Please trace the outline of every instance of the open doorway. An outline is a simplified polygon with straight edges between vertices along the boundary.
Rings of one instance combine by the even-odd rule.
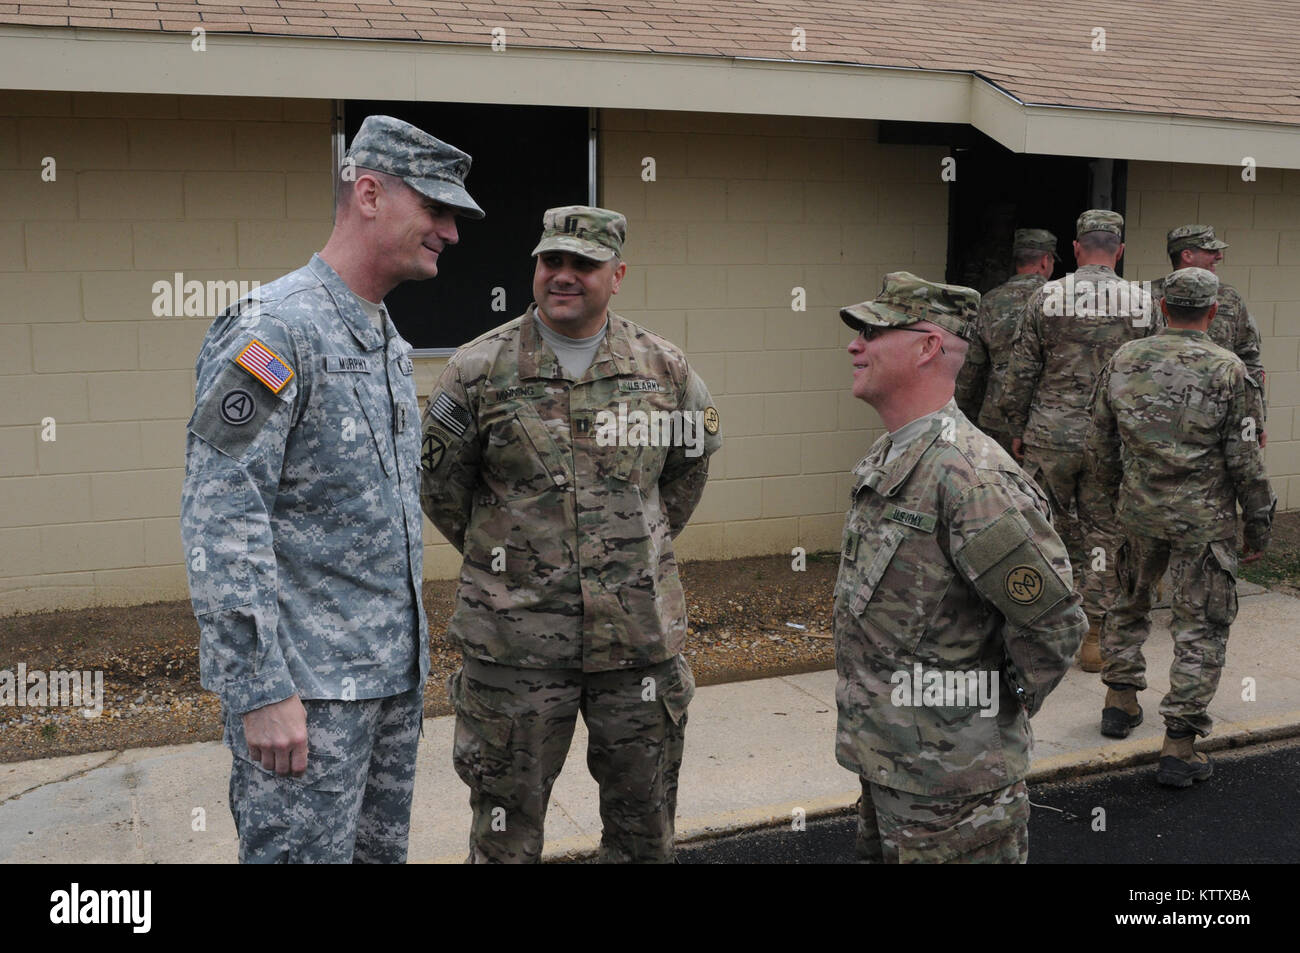
[[[1059,261],[1052,277],[1057,278],[1076,269],[1072,248],[1077,216],[1087,208],[1106,207],[1124,214],[1126,162],[1014,153],[977,131],[970,145],[953,147],[957,162],[957,176],[950,194],[949,219],[949,253],[945,280],[986,292],[1007,280],[1012,275],[1011,248],[1015,228],[1046,228],[1058,237]]]

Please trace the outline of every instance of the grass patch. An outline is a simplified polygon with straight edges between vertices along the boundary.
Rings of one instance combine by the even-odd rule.
[[[1240,566],[1240,577],[1253,583],[1267,587],[1282,584],[1300,588],[1300,550],[1293,547],[1287,547],[1277,551],[1267,550],[1260,561]]]

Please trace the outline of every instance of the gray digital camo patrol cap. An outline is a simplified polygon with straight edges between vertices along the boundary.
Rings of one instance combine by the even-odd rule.
[[[926,320],[968,340],[972,331],[969,322],[977,315],[981,294],[971,288],[928,281],[908,272],[894,272],[885,275],[881,292],[875,299],[843,308],[840,315],[845,324],[855,331],[861,332],[865,326],[886,327],[900,327]]]
[[[602,263],[622,254],[622,245],[626,239],[627,221],[622,214],[612,210],[587,206],[567,206],[548,209],[543,216],[543,230],[541,239],[532,252],[533,257],[547,251],[569,252]]]
[[[356,166],[400,177],[413,189],[426,197],[452,208],[471,219],[483,219],[485,214],[464,187],[472,162],[471,156],[410,124],[389,116],[372,114],[364,120],[346,155]]]
[[[1216,275],[1208,270],[1197,267],[1189,267],[1174,271],[1164,279],[1163,296],[1168,304],[1188,308],[1206,308],[1216,300],[1220,284]]]
[[[1188,224],[1172,229],[1167,235],[1167,254],[1172,255],[1184,249],[1191,248],[1198,248],[1211,251],[1223,249],[1229,247],[1227,243],[1215,238],[1213,226],[1198,224]]]

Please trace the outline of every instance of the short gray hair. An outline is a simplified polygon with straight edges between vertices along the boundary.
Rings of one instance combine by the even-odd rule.
[[[343,170],[340,171],[337,181],[335,212],[336,222],[340,212],[351,205],[355,182],[362,174],[374,177],[388,190],[407,185],[402,178],[382,171],[356,166],[346,165],[345,169],[350,168],[355,172],[351,181],[343,177]]]

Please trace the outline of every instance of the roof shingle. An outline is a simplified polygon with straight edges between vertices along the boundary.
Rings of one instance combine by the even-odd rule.
[[[1246,0],[1214,6],[1195,0],[1165,0],[1159,4],[1135,5],[1128,0],[1089,0],[1055,6],[1050,17],[1028,16],[1025,0],[715,0],[432,0],[366,0],[354,3],[318,0],[23,0],[0,3],[0,24],[187,32],[199,24],[210,32],[489,44],[493,27],[505,27],[508,41],[524,46],[748,57],[977,72],[1025,103],[1300,123],[1300,10],[1289,0]],[[1105,29],[1105,51],[1092,50],[1096,28]],[[791,49],[796,27],[804,31],[806,50]]]

